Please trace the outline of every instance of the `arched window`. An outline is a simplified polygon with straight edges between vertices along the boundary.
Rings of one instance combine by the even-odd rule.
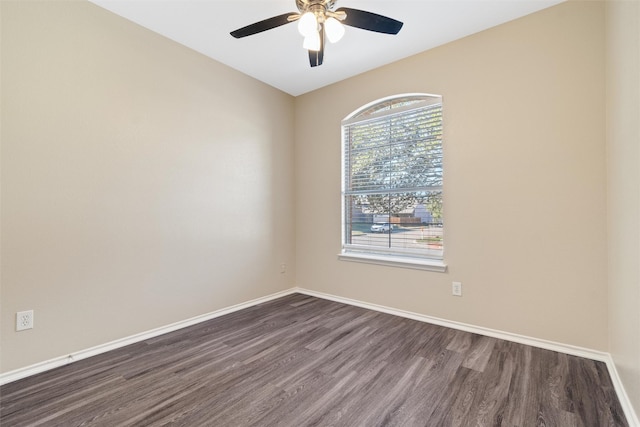
[[[442,96],[410,94],[382,99],[358,109],[342,121],[343,149],[342,178],[343,220],[343,239],[341,259],[396,265],[444,271],[443,256],[443,208],[442,199],[443,177],[442,148],[443,123],[442,116]]]

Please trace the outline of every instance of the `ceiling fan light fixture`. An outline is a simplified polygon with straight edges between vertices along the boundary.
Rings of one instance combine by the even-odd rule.
[[[298,29],[304,38],[303,47],[308,50],[309,62],[311,67],[317,67],[323,63],[326,40],[334,44],[341,39],[345,32],[344,25],[384,34],[397,34],[403,26],[402,22],[385,16],[363,10],[348,8],[342,8],[334,9],[337,0],[295,0],[298,12],[291,12],[271,17],[254,23],[230,32],[231,37],[242,38],[256,34],[294,22],[298,20]]]
[[[298,22],[298,29],[301,35],[302,35],[306,38],[313,35],[313,33],[318,33],[318,23],[315,14],[309,11],[302,14]]]
[[[332,17],[329,17],[324,24],[327,37],[331,43],[336,43],[344,36],[345,30],[344,26],[336,19]]]
[[[311,51],[318,51],[320,50],[321,44],[320,35],[318,31],[316,31],[311,34],[304,37],[303,48],[304,48]]]

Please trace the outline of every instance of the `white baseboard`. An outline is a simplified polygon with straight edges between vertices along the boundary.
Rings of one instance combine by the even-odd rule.
[[[631,427],[640,427],[640,423],[619,376],[612,358],[608,353],[571,345],[521,335],[472,325],[425,315],[380,305],[310,290],[297,287],[295,292],[346,304],[428,323],[514,342],[598,361],[604,362],[607,367],[619,400],[628,422]]]
[[[609,373],[619,400],[627,419],[628,424],[632,427],[640,427],[640,419],[634,409],[629,398],[619,375],[612,357],[610,355],[606,362]]]
[[[289,289],[178,322],[66,355],[15,370],[0,374],[0,385],[5,384],[100,354],[167,333],[203,322],[221,316],[295,293],[299,293],[402,317],[464,331],[497,338],[594,360],[605,362],[619,399],[630,426],[640,427],[640,424],[619,376],[612,358],[609,353],[584,348],[492,329],[471,325],[361,301],[296,287]]]
[[[84,359],[164,334],[209,320],[262,303],[276,299],[296,292],[295,287],[287,290],[279,292],[228,307],[181,321],[113,341],[93,347],[75,352],[68,355],[58,357],[15,370],[0,374],[0,386],[5,384],[40,373]]]

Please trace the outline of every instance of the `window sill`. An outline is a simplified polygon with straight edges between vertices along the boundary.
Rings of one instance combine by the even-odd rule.
[[[446,272],[448,266],[442,261],[393,256],[376,255],[350,252],[338,254],[338,259],[344,261],[357,262],[373,264],[396,267],[417,269],[438,272]]]

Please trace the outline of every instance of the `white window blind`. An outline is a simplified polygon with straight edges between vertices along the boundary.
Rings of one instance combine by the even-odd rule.
[[[442,186],[443,182],[442,157],[442,103],[440,97],[430,96],[403,97],[375,104],[343,121],[343,252],[359,252],[379,255],[439,259],[443,258]]]

